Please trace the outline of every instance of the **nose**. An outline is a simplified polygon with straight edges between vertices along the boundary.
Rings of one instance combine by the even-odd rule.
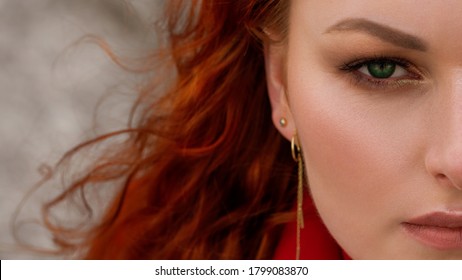
[[[435,102],[432,106],[432,124],[433,132],[431,132],[432,138],[432,144],[426,156],[425,163],[428,172],[437,180],[440,185],[462,191],[462,69],[442,85],[435,95]]]

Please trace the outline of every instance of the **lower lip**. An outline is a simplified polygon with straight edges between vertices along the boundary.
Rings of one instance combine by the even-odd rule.
[[[420,225],[407,223],[403,223],[402,225],[406,233],[418,241],[426,245],[442,250],[458,249],[462,249],[462,227],[451,228],[445,227],[440,227],[424,225]]]

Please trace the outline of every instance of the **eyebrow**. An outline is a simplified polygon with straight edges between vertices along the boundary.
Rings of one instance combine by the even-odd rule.
[[[426,42],[419,38],[388,26],[384,25],[362,18],[349,18],[341,21],[333,25],[327,29],[324,33],[340,32],[347,31],[354,31],[363,32],[378,38],[383,41],[388,42],[397,46],[420,51],[425,51],[429,48]]]

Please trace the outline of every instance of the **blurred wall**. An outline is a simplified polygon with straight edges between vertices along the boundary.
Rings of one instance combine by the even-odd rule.
[[[149,27],[156,17],[161,0],[0,0],[0,258],[42,258],[29,253],[11,250],[12,239],[9,226],[11,215],[25,194],[40,178],[37,168],[43,163],[51,165],[68,149],[96,133],[123,126],[128,118],[128,111],[135,94],[133,87],[139,77],[124,72],[111,62],[98,47],[92,44],[75,44],[84,34],[95,34],[107,40],[114,48],[125,56],[136,56],[155,46],[154,31]],[[93,131],[93,115],[98,99],[111,92],[111,96],[100,109],[97,131]],[[39,244],[50,242],[43,231],[30,229],[23,237],[34,240]],[[34,200],[25,207],[25,215],[38,213],[41,201]]]

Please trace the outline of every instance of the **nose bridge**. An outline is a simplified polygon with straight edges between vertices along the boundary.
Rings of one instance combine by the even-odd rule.
[[[430,170],[433,175],[447,184],[462,190],[462,68],[455,70],[450,74],[445,77],[439,85],[435,97],[433,108],[437,115],[432,117],[437,120],[433,135],[435,146],[433,157],[430,161]]]
[[[462,153],[462,68],[457,68],[450,74],[446,80],[445,85],[443,85],[443,92],[439,93],[440,97],[444,99],[443,104],[445,104],[444,108],[448,111],[443,113],[443,117],[442,121],[447,124],[446,138],[447,136],[449,141],[448,145],[451,144],[452,149],[460,149]]]

